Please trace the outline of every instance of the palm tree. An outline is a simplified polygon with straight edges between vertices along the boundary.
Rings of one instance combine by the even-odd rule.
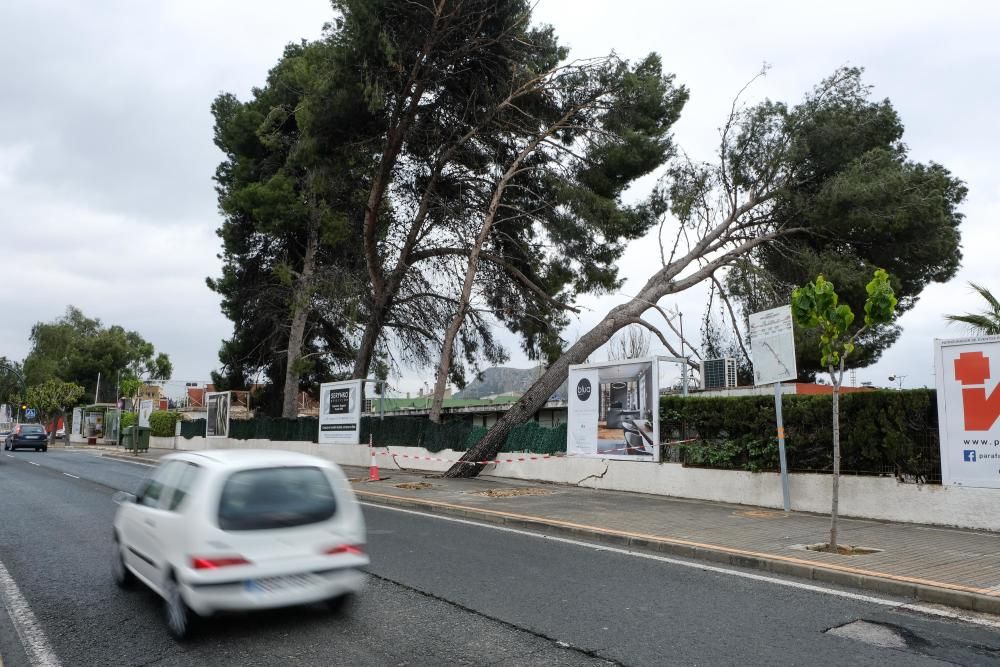
[[[986,301],[988,307],[979,313],[969,313],[961,315],[946,315],[945,319],[951,322],[962,323],[968,325],[972,332],[979,335],[1000,335],[1000,301],[984,286],[970,282],[969,286]]]

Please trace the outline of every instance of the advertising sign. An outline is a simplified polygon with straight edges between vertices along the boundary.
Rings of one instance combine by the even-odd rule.
[[[597,456],[597,444],[599,408],[599,378],[597,369],[574,368],[570,367],[568,377],[568,393],[569,397],[568,414],[569,424],[568,431],[567,454],[579,456]]]
[[[749,334],[755,385],[761,385],[793,380],[797,377],[795,350],[791,310],[790,306],[782,306],[770,310],[754,313],[749,316]]]
[[[150,424],[149,422],[150,416],[153,410],[153,400],[141,400],[138,415],[138,426],[148,428]]]
[[[214,393],[206,393],[206,405],[207,409],[206,428],[206,438],[221,437],[228,437],[229,425],[230,397],[230,392],[218,392]]]
[[[79,437],[82,437],[83,431],[83,412],[81,408],[74,408],[72,414],[71,435]]]
[[[935,362],[942,473],[942,484],[949,485],[1000,488],[1000,336],[947,340],[935,340]]]
[[[568,376],[568,406],[567,455],[613,459],[654,461],[659,459],[658,396],[658,364],[656,359],[631,359],[613,362],[570,366]]]
[[[349,380],[321,384],[320,399],[319,431],[318,442],[328,444],[360,444],[360,427],[362,400],[363,380]]]

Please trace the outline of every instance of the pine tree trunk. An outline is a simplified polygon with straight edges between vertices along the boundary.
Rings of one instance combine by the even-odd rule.
[[[312,282],[319,240],[317,225],[311,225],[308,233],[306,250],[300,275],[296,283],[292,298],[292,316],[288,342],[286,371],[283,390],[282,417],[293,419],[298,415],[296,401],[299,390],[299,371],[297,367],[303,350],[306,324],[312,307]]]
[[[833,379],[832,395],[833,453],[832,496],[830,537],[829,544],[829,550],[833,553],[837,553],[838,547],[838,522],[839,500],[840,452],[839,394],[843,373],[843,360],[841,364],[840,377],[836,376],[831,367],[831,379]]]
[[[352,379],[363,379],[367,378],[370,368],[371,361],[374,355],[377,340],[382,330],[382,310],[377,308],[366,324],[355,360],[355,364],[352,373]]]
[[[451,365],[451,356],[455,340],[464,320],[464,308],[460,309],[446,331],[443,343],[442,350],[438,366],[434,391],[429,417],[431,422],[440,423],[444,397]]]
[[[620,329],[630,323],[649,307],[650,299],[638,298],[615,308],[599,323],[584,335],[551,365],[545,372],[528,390],[497,422],[477,444],[468,450],[461,461],[479,461],[493,459],[500,450],[511,430],[516,426],[529,420],[540,409],[567,378],[569,365],[582,363],[598,348],[607,342]],[[463,463],[456,463],[445,473],[445,477],[474,477],[481,471],[483,466]]]

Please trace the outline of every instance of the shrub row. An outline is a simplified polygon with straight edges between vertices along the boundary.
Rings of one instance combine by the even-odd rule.
[[[936,397],[934,391],[921,389],[906,391],[880,391],[851,393],[840,396],[841,471],[848,474],[887,474],[918,481],[940,481],[940,455],[938,441]],[[687,465],[752,471],[777,470],[779,466],[773,400],[771,396],[688,398],[669,396],[661,400],[661,424],[665,435],[676,439],[697,438],[696,442],[677,446],[671,454]],[[789,470],[827,472],[832,470],[832,396],[790,395],[782,400]]]
[[[370,435],[378,446],[419,446],[435,453],[447,449],[464,452],[484,436],[487,429],[473,426],[467,421],[452,421],[436,424],[423,417],[392,416],[381,419],[363,416],[361,426],[361,442],[367,442]],[[286,419],[258,417],[250,420],[231,420],[229,437],[233,439],[265,439],[279,441],[317,441],[319,421],[315,418]],[[529,422],[512,429],[502,450],[506,452],[526,452],[548,454],[565,451],[566,425],[561,425],[553,429],[542,427],[535,422]],[[181,435],[186,438],[203,437],[205,433],[205,419],[186,421],[181,423]]]
[[[846,394],[841,397],[841,420],[842,472],[849,474],[878,474],[925,482],[941,481],[935,393],[931,390],[905,391],[877,391]],[[661,431],[665,439],[696,439],[692,442],[667,447],[667,458],[690,466],[757,471],[775,471],[779,468],[772,396],[718,397],[713,398],[669,396],[661,398]],[[829,472],[832,468],[832,400],[830,396],[790,395],[782,399],[789,470],[804,472]],[[487,430],[462,420],[434,424],[424,417],[393,416],[384,418],[364,417],[361,424],[361,442],[367,442],[370,436],[378,446],[421,446],[434,453],[446,449],[465,451],[480,440]],[[317,442],[318,426],[317,418],[283,419],[260,417],[250,420],[233,420],[230,424],[230,438]],[[548,454],[566,451],[566,425],[548,429],[530,421],[513,429],[501,451]],[[204,436],[204,419],[182,423],[181,435],[187,438]]]
[[[149,421],[152,436],[159,437],[173,437],[175,433],[175,425],[179,418],[179,413],[170,411],[155,411],[150,414]]]

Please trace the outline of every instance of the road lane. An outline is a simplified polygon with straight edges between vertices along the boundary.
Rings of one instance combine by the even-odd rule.
[[[115,507],[110,498],[114,486],[105,482],[134,477],[131,464],[102,460],[109,470],[91,468],[88,461],[69,460],[67,455],[41,459],[39,467],[3,456],[0,466],[0,559],[14,579],[63,665],[334,665],[546,664],[559,665],[606,665],[579,652],[401,586],[373,578],[365,595],[345,618],[334,617],[318,606],[211,619],[191,642],[177,643],[165,631],[158,597],[145,589],[122,592],[111,583],[108,565],[111,523]],[[9,632],[0,623],[0,656],[16,655]],[[70,465],[82,473],[90,468],[101,481],[66,477],[61,469]]]
[[[482,654],[467,652],[476,627],[490,628],[489,635],[511,633],[508,652],[537,665],[552,660],[587,661],[589,654],[622,664],[841,664],[846,661],[903,665],[1000,663],[1000,644],[994,630],[890,609],[877,605],[598,549],[384,508],[366,507],[374,580],[356,615],[344,620],[330,619],[314,608],[212,620],[203,638],[179,647],[162,630],[157,599],[148,591],[124,595],[111,586],[105,567],[111,516],[110,489],[133,490],[149,469],[81,453],[48,451],[0,465],[0,485],[24,501],[4,530],[18,535],[16,548],[0,541],[0,561],[5,561],[54,638],[58,653],[94,660],[134,665],[155,658],[164,664],[233,663],[265,664],[285,652],[297,659],[374,664],[403,655],[410,664],[487,664],[498,649],[481,646]],[[370,636],[379,647],[388,642],[397,654],[372,647],[368,653],[344,652],[330,637]],[[434,607],[435,622],[412,610]],[[44,553],[42,568],[32,563],[31,553]],[[47,606],[64,590],[68,592],[54,609]],[[580,651],[564,653],[558,642],[568,643]]]

